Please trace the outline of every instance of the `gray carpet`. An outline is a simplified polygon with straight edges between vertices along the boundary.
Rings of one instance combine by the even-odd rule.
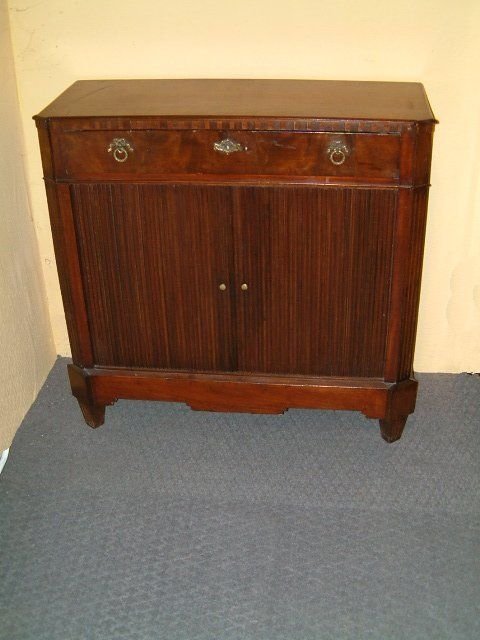
[[[68,388],[64,360],[59,360],[16,437],[0,481],[0,639],[5,640],[207,640],[480,639],[480,556],[479,531],[480,377],[464,375],[421,375],[418,407],[399,442],[389,446],[381,440],[377,424],[356,413],[292,410],[281,416],[197,413],[182,405],[122,401],[107,409],[107,424],[96,432],[86,427]]]

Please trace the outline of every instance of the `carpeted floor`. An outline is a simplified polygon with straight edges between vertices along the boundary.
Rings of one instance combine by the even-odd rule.
[[[292,410],[281,416],[197,413],[182,405],[121,401],[108,409],[106,425],[97,431],[87,428],[67,386],[64,358],[59,360],[19,431],[0,479],[0,639],[7,640],[318,640],[480,639],[480,377],[465,375],[421,375],[417,412],[410,418],[401,441],[389,446],[379,437],[378,424],[356,413]]]

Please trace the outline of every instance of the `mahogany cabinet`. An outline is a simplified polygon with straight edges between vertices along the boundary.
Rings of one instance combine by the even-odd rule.
[[[90,427],[102,425],[106,406],[120,398],[169,400],[188,403],[193,409],[280,413],[291,407],[358,410],[380,421],[381,434],[389,443],[400,437],[408,415],[414,411],[417,386],[412,369],[423,253],[434,118],[421,84],[411,83],[250,80],[119,80],[77,82],[36,117],[58,269],[73,359],[68,368],[72,390]]]

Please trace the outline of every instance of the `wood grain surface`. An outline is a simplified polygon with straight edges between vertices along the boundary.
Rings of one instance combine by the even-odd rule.
[[[408,415],[414,411],[417,386],[412,370],[422,267],[434,118],[422,86],[415,83],[229,80],[146,80],[138,81],[83,81],[76,83],[36,117],[61,287],[74,364],[69,367],[71,387],[89,426],[102,425],[106,406],[119,398],[157,399],[188,403],[193,409],[279,413],[291,407],[351,409],[380,420],[381,436],[390,443],[400,438]],[[124,163],[116,161],[107,150],[114,138],[125,138],[131,147]],[[214,146],[227,137],[240,144],[239,152],[222,155]],[[332,162],[331,147],[345,144],[345,159],[337,153]]]
[[[189,176],[201,175],[317,176],[327,176],[331,179],[353,179],[395,183],[399,181],[400,135],[266,132],[250,131],[207,131],[203,130],[185,131],[63,131],[55,138],[54,157],[58,179],[77,180],[97,180],[101,177],[107,180],[151,180],[185,174]],[[117,162],[108,151],[109,145],[116,138],[125,138],[133,149],[124,162]],[[215,150],[214,144],[229,139],[241,145],[242,150],[228,155]],[[336,165],[329,159],[333,145],[345,146],[347,151],[343,162]]]
[[[397,82],[310,80],[251,80],[213,79],[165,80],[147,79],[143,80],[86,80],[76,82],[40,113],[37,118],[48,118],[130,116],[156,116],[193,117],[197,116],[222,117],[295,117],[419,121],[433,121],[434,117],[421,83]]]

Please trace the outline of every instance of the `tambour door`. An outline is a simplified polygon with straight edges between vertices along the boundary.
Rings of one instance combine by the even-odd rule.
[[[235,271],[237,295],[238,370],[280,374],[284,373],[308,375],[383,377],[392,263],[393,237],[398,190],[325,187],[290,186],[240,187],[235,192]]]
[[[231,334],[232,315],[229,291],[222,286],[229,281],[233,261],[231,193],[228,188],[180,185],[140,184],[99,184],[77,183],[70,186],[89,327],[95,362],[98,366],[153,368],[204,371],[230,371],[234,366],[234,341]]]

